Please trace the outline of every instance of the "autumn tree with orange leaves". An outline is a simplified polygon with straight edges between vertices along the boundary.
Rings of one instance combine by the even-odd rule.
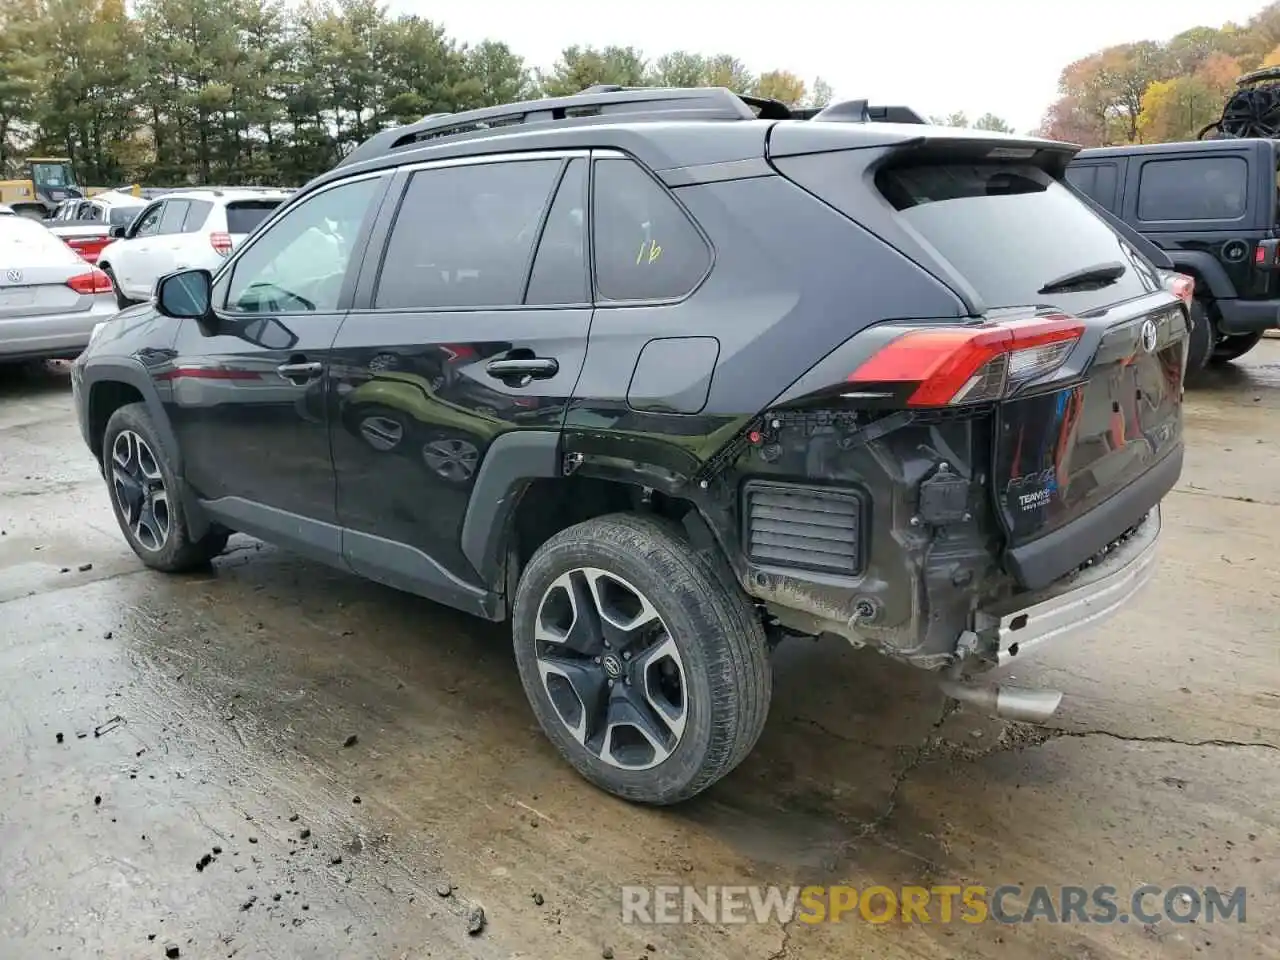
[[[1050,138],[1091,146],[1193,139],[1219,116],[1240,75],[1265,66],[1280,66],[1280,1],[1269,5],[1244,24],[1227,23],[1219,27],[1196,27],[1163,42],[1146,41],[1107,48],[1064,67],[1059,82],[1060,97],[1047,110],[1039,132]]]

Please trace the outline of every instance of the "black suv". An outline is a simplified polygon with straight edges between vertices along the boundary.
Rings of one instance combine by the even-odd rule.
[[[1047,141],[929,127],[904,110],[846,102],[807,118],[724,90],[608,90],[439,117],[377,135],[274,212],[215,275],[196,269],[163,277],[153,303],[129,309],[102,326],[73,370],[78,416],[126,538],[146,565],[171,572],[208,562],[237,530],[512,627],[517,665],[537,719],[564,756],[589,780],[627,799],[667,804],[697,794],[742,761],[763,729],[771,693],[770,649],[783,637],[834,634],[943,675],[947,693],[1012,718],[1043,719],[1057,709],[1060,693],[978,685],[968,677],[1118,609],[1151,575],[1162,501],[1181,473],[1183,381],[1191,284],[1161,268],[1062,181],[1075,148]]]
[[[1277,177],[1280,166],[1277,142],[1269,139],[1230,139],[1088,149],[1080,152],[1067,170],[1068,181],[1165,251],[1177,270],[1194,278],[1193,326],[1188,361],[1189,379],[1210,363],[1233,361],[1255,346],[1266,330],[1280,326],[1280,238]]]

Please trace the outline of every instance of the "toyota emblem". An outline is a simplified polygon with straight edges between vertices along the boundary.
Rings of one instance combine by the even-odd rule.
[[[1155,322],[1150,319],[1146,319],[1142,325],[1140,335],[1141,344],[1144,352],[1151,353],[1155,351],[1158,341],[1158,331]]]
[[[16,284],[21,282],[23,278],[23,272],[19,269],[7,269],[5,275],[6,279],[8,282]]]

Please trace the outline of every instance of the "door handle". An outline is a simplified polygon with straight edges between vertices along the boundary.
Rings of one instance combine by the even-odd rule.
[[[490,360],[486,367],[486,372],[491,376],[515,386],[525,386],[534,379],[547,379],[555,376],[559,370],[558,362],[552,358],[526,357],[528,358],[509,358]]]
[[[276,370],[281,377],[294,383],[300,385],[319,376],[324,366],[319,362],[290,362],[279,365]]]

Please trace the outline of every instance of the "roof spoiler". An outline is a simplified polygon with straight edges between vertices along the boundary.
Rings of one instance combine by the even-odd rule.
[[[900,105],[871,105],[866,99],[857,99],[832,104],[826,107],[814,108],[792,108],[790,112],[792,118],[797,119],[844,122],[880,122],[910,124],[926,124],[926,120],[909,107]]]

